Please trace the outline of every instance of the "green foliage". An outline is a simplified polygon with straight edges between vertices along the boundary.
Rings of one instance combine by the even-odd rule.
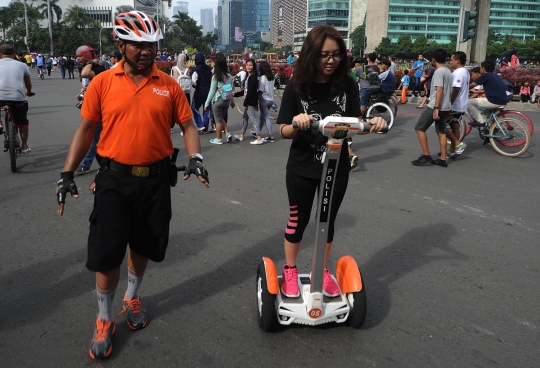
[[[526,38],[524,43],[522,39],[515,38],[510,35],[503,36],[494,32],[495,31],[489,29],[487,51],[487,57],[495,58],[499,58],[504,52],[513,50],[514,48],[517,52],[517,55],[522,61],[526,59],[540,59],[540,39],[535,39],[531,37]],[[540,23],[533,33],[536,34],[536,32],[540,33]]]
[[[412,48],[413,50],[413,45],[411,37],[409,34],[403,34],[398,37],[398,40],[395,46],[395,51],[396,55],[405,56],[412,56],[411,54]]]
[[[359,55],[361,54],[365,44],[365,23],[357,27],[349,34],[349,38],[352,43],[352,49],[351,51],[353,55]]]
[[[374,51],[379,54],[384,55],[390,55],[394,53],[396,49],[390,38],[386,37],[383,37],[380,44],[376,47]],[[357,54],[353,52],[353,55],[357,55]]]

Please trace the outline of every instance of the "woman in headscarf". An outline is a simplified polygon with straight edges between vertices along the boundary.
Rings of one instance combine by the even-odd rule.
[[[206,132],[208,129],[210,109],[203,111],[203,116],[201,119],[200,110],[201,106],[205,103],[210,89],[212,74],[212,69],[206,63],[204,55],[202,52],[197,52],[195,56],[195,67],[192,71],[192,84],[194,88],[193,98],[191,106],[194,120],[198,128],[199,132]]]
[[[178,61],[176,66],[171,69],[171,76],[177,81],[181,74],[185,74],[189,77],[191,78],[190,73],[191,75],[189,68],[185,65],[187,56],[183,53],[181,53],[178,57]],[[185,91],[186,92],[185,94],[188,101],[191,105],[191,95],[190,93]]]

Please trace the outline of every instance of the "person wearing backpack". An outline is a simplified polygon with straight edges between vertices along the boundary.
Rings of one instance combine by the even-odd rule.
[[[199,110],[206,100],[209,93],[209,89],[211,84],[212,72],[212,68],[206,64],[205,58],[203,52],[197,52],[195,55],[195,68],[192,69],[192,86],[194,87],[193,98],[191,105],[194,120],[200,133],[208,132],[209,118],[209,110],[203,112],[202,118]]]
[[[232,135],[229,133],[226,121],[224,117],[226,115],[228,107],[234,108],[235,106],[233,98],[233,79],[228,70],[226,58],[222,52],[216,54],[216,62],[214,68],[214,72],[211,81],[210,89],[206,100],[204,104],[204,110],[207,111],[211,104],[211,107],[216,124],[216,138],[210,140],[210,143],[215,144],[223,144],[222,133],[224,131],[226,135],[226,142],[232,142]]]
[[[359,79],[361,98],[360,97],[361,111],[362,116],[364,116],[368,105],[371,98],[372,94],[380,90],[381,83],[378,76],[380,71],[376,61],[377,54],[371,52],[368,57],[369,57],[367,64],[363,63],[362,65],[355,69],[354,73]]]
[[[183,90],[185,94],[189,104],[191,105],[191,86],[192,88],[191,79],[191,75],[189,68],[185,65],[186,59],[186,54],[181,53],[178,58],[177,65],[171,68],[171,76],[178,82],[180,86]]]
[[[58,64],[60,68],[62,79],[65,79],[66,67],[67,61],[64,55],[60,55],[62,56],[59,59]]]

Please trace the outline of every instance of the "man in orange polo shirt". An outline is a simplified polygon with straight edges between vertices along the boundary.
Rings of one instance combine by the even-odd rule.
[[[88,351],[92,358],[106,358],[112,352],[112,336],[115,331],[112,303],[120,275],[120,267],[128,245],[128,287],[123,300],[129,328],[136,330],[146,327],[147,313],[141,302],[139,289],[149,259],[158,263],[164,259],[169,237],[169,223],[172,214],[170,186],[175,184],[176,170],[170,159],[173,149],[170,133],[171,117],[179,124],[184,134],[185,147],[191,161],[185,172],[184,181],[193,173],[208,188],[208,175],[202,164],[199,138],[185,94],[174,79],[157,69],[153,62],[157,53],[157,41],[163,38],[159,25],[142,12],[134,11],[115,16],[112,34],[117,38],[118,48],[126,57],[118,66],[95,77],[87,90],[81,112],[81,123],[71,143],[61,177],[57,184],[58,214],[63,214],[67,192],[78,198],[77,187],[73,181],[75,169],[90,146],[98,120],[102,122],[103,128],[97,148],[101,168],[96,176],[94,208],[90,216],[90,229],[86,268],[96,273],[96,286],[99,311],[96,322],[96,328]]]

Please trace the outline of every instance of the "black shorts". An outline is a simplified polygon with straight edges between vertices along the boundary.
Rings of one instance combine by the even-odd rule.
[[[315,179],[298,176],[287,171],[286,176],[286,184],[288,195],[290,210],[290,217],[285,232],[285,239],[292,243],[297,243],[302,240],[304,231],[309,222],[311,212],[314,198],[320,183],[320,179]],[[328,229],[327,242],[332,242],[334,234],[334,225],[337,214],[344,197],[348,184],[349,174],[345,175],[337,176],[335,180],[328,224]]]
[[[99,272],[105,272],[118,268],[121,264],[125,255],[127,244],[136,253],[153,261],[160,262],[164,260],[169,236],[169,225],[172,214],[171,204],[170,180],[168,171],[146,177],[137,177],[130,174],[107,170],[102,167],[96,176],[95,181],[96,187],[93,210],[90,216],[90,231],[88,241],[88,256],[86,266],[90,271]]]
[[[436,131],[439,134],[446,134],[446,124],[447,118],[451,111],[439,111],[439,115],[440,119],[435,121],[433,118],[433,111],[435,110],[428,107],[427,109],[423,110],[419,119],[415,126],[415,129],[424,132],[430,127],[432,123],[435,123]]]
[[[0,106],[10,105],[12,110],[14,125],[19,127],[21,126],[25,127],[29,125],[29,122],[27,118],[28,106],[28,101],[0,101]]]

